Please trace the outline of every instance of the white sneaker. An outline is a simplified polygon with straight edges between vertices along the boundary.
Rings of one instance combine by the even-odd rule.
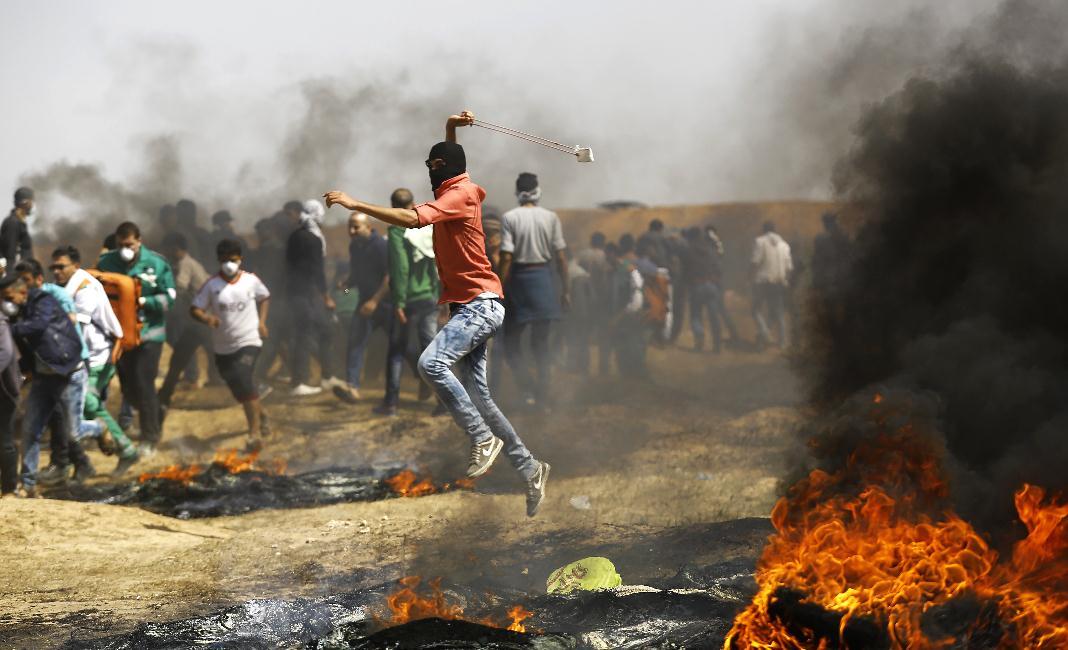
[[[339,378],[335,377],[331,377],[321,381],[320,385],[323,390],[331,390],[336,387],[341,388],[347,387],[347,383]]]
[[[322,387],[305,385],[304,383],[292,388],[289,395],[298,397],[309,396],[320,394],[323,391]]]

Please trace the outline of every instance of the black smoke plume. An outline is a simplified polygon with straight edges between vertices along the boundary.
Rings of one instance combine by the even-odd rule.
[[[1007,3],[981,37],[961,46],[943,69],[911,80],[898,92],[870,109],[859,122],[856,146],[837,168],[836,185],[841,196],[865,215],[849,263],[844,264],[833,294],[818,296],[802,367],[809,376],[812,402],[827,409],[874,385],[934,393],[939,399],[955,507],[968,518],[991,531],[1012,521],[1012,491],[1027,481],[1059,492],[1068,487],[1068,446],[1063,443],[1068,427],[1068,304],[1059,294],[1068,284],[1068,61],[1029,45],[1024,35],[1067,14],[1040,3]]]

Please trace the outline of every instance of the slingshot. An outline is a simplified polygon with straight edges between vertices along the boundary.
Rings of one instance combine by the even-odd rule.
[[[491,131],[511,136],[565,153],[576,156],[578,162],[595,162],[591,147],[570,146],[503,126],[479,120],[473,120],[472,125],[484,128]]]

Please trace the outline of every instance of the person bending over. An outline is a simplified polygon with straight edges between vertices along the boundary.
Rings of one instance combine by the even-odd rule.
[[[410,208],[388,208],[359,201],[338,190],[324,194],[327,206],[338,205],[404,228],[419,228],[433,223],[433,246],[442,289],[439,302],[449,305],[451,317],[419,358],[419,368],[422,375],[434,388],[456,422],[470,437],[472,444],[467,475],[472,478],[485,474],[503,448],[514,468],[525,478],[527,515],[534,517],[544,499],[550,464],[535,459],[491,397],[486,376],[486,344],[504,321],[503,290],[486,254],[480,213],[486,190],[473,183],[467,173],[464,149],[456,142],[456,127],[471,125],[474,115],[466,111],[460,115],[449,116],[446,126],[446,140],[432,146],[426,164],[436,200]]]

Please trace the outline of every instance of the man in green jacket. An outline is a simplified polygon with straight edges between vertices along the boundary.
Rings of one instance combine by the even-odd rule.
[[[124,274],[139,280],[141,285],[140,312],[143,323],[140,346],[125,352],[119,360],[117,367],[124,398],[138,410],[141,430],[141,442],[139,449],[141,457],[152,456],[161,438],[160,405],[155,383],[166,333],[165,322],[168,311],[174,303],[176,292],[172,269],[165,259],[142,244],[140,229],[133,222],[123,222],[116,230],[117,249],[103,254],[97,265],[101,271]]]
[[[391,301],[394,307],[394,314],[387,357],[386,391],[383,403],[375,409],[376,414],[395,415],[399,398],[401,372],[405,359],[410,364],[416,377],[419,377],[417,366],[420,355],[437,333],[437,303],[440,289],[433,249],[433,225],[415,229],[407,229],[396,226],[388,227],[388,257]],[[412,209],[414,203],[413,195],[408,189],[399,188],[391,196],[391,205],[396,208]],[[411,345],[413,329],[418,337],[418,347]],[[420,398],[429,397],[429,391],[421,387]]]

